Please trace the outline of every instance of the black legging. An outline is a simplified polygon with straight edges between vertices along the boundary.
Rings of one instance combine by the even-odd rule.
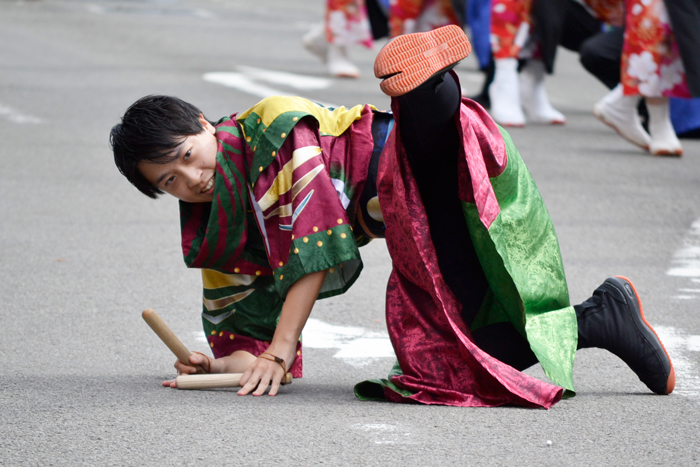
[[[474,249],[458,195],[457,163],[461,144],[454,116],[459,107],[461,96],[461,90],[452,75],[448,73],[432,79],[418,88],[399,98],[399,131],[427,214],[431,235],[441,272],[447,284],[462,306],[462,316],[467,326],[471,325],[483,302],[488,286],[487,281]],[[473,332],[475,343],[492,356],[518,369],[524,369],[538,362],[527,342],[511,323],[501,323],[490,325]]]

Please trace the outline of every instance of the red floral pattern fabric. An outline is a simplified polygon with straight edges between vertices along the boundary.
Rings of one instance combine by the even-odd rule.
[[[596,18],[603,22],[616,27],[620,27],[624,26],[624,17],[625,13],[624,6],[624,0],[585,0],[585,3]]]
[[[532,6],[532,0],[493,0],[492,5],[491,30],[491,42],[492,52],[495,59],[517,58],[528,37],[531,26],[531,21],[530,14]]]
[[[646,97],[691,97],[688,87],[684,68],[678,47],[663,0],[626,0],[626,26],[621,69],[621,80],[625,95],[642,95]]]
[[[354,45],[362,45],[369,48],[374,44],[367,12],[364,0],[328,0],[327,5],[325,22],[326,30],[326,38],[329,43],[341,46]]]
[[[461,24],[452,5],[452,0],[395,0],[390,3],[389,16],[390,37],[395,37],[402,34],[430,30],[452,24]],[[327,0],[326,19],[326,38],[329,43],[343,46],[352,45],[362,45],[369,48],[374,44],[366,7],[365,0]]]
[[[531,16],[532,0],[493,0],[492,4],[491,43],[494,58],[500,59],[505,58],[517,58],[529,37],[530,32],[534,26],[534,22]],[[586,5],[594,16],[603,22],[615,26],[622,26],[624,22],[624,0],[585,0]]]

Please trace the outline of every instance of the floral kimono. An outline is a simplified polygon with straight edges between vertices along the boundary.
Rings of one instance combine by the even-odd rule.
[[[521,51],[527,42],[534,26],[531,14],[533,0],[493,0],[492,7],[491,43],[493,54],[495,59],[510,58],[518,58]],[[584,0],[582,2],[594,16],[602,22],[615,26],[622,26],[624,22],[624,0]],[[539,51],[535,50],[533,54],[537,55]]]
[[[667,10],[663,0],[626,0],[626,25],[622,59],[621,80],[625,95],[642,95],[646,97],[677,97],[684,98],[691,97],[682,60],[676,39],[671,26]]]
[[[430,30],[451,24],[461,24],[457,11],[462,11],[454,7],[452,0],[395,0],[390,2],[388,12],[390,36],[394,37],[403,34]],[[370,48],[373,43],[373,38],[367,12],[365,0],[328,0],[326,14],[326,37],[329,43],[343,46],[359,44]]]

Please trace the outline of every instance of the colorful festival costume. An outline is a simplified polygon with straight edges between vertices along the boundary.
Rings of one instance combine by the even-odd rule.
[[[473,329],[509,320],[524,337],[556,386],[539,381],[491,357],[475,345],[460,315],[459,304],[446,286],[437,263],[420,198],[392,119],[370,106],[328,109],[299,98],[272,97],[264,100],[246,112],[222,119],[217,125],[218,152],[214,202],[199,204],[181,203],[183,252],[187,266],[202,268],[204,288],[203,325],[216,358],[244,349],[258,356],[268,347],[288,288],[303,275],[322,270],[329,270],[319,298],[342,293],[354,282],[362,267],[358,247],[385,233],[394,268],[387,291],[386,309],[389,332],[398,360],[390,378],[362,383],[356,387],[357,397],[464,406],[495,406],[505,404],[550,407],[562,397],[564,389],[573,391],[572,370],[577,341],[576,315],[569,301],[556,235],[537,189],[507,133],[498,128],[483,109],[466,98],[457,117],[463,148],[460,158],[460,195],[471,236],[490,286]],[[301,343],[291,373],[301,377]]]
[[[532,5],[532,0],[502,0],[492,3],[491,32],[491,46],[493,55],[495,59],[511,58],[518,58],[521,51],[529,36],[532,21],[530,16]]]
[[[464,13],[464,3],[450,0],[395,0],[388,3],[388,13],[389,33],[390,37],[413,32],[438,28],[450,24],[462,25]],[[329,43],[342,46],[353,45],[362,45],[370,48],[373,44],[373,36],[365,0],[327,0],[326,17],[326,38]]]
[[[625,0],[626,20],[625,37],[622,58],[621,79],[625,95],[642,95],[646,97],[673,97],[686,98],[691,97],[683,62],[676,37],[673,31],[667,9],[663,0]]]
[[[683,62],[694,61],[694,68],[698,67],[697,53],[682,56],[664,0],[582,0],[589,12],[600,21],[612,26],[625,28],[624,46],[622,54],[621,77],[625,95],[642,95],[648,97],[672,97],[687,98],[691,96]],[[494,58],[518,58],[535,25],[532,16],[533,0],[495,0],[492,7],[491,41]],[[680,9],[696,13],[699,8],[691,2],[678,1],[674,3],[688,3]],[[697,28],[690,34],[693,45],[686,47],[695,51],[693,47],[699,41]],[[675,21],[680,21],[683,16],[680,12]],[[533,55],[537,56],[540,52],[536,48]],[[685,36],[682,40],[690,41]],[[548,63],[549,57],[544,57]]]
[[[181,203],[181,216],[183,251],[188,267],[203,268],[204,298],[203,323],[214,354],[217,358],[239,350],[246,350],[256,355],[264,351],[272,338],[287,290],[300,276],[320,270],[330,270],[319,297],[323,298],[345,292],[358,276],[362,266],[349,213],[354,212],[357,191],[363,187],[373,147],[371,132],[372,110],[369,106],[329,110],[300,98],[267,98],[246,112],[223,119],[217,124],[218,152],[214,200],[212,204]],[[289,371],[296,377],[301,376],[301,346],[297,345],[297,358]],[[358,244],[368,240],[358,235]]]
[[[494,58],[498,59],[507,58],[519,58],[521,52],[536,25],[533,16],[533,0],[495,0],[492,4],[492,11],[491,42]],[[582,0],[589,12],[596,18],[602,22],[614,26],[621,27],[624,23],[624,0]],[[549,57],[550,53],[545,53],[545,61],[548,62],[554,59]],[[544,3],[544,15],[551,5]],[[537,55],[541,52],[536,48],[532,54]],[[556,47],[558,41],[555,39],[553,46]],[[552,65],[548,63],[548,69],[552,70]]]

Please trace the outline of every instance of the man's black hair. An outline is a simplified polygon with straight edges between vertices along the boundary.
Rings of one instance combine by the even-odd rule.
[[[176,97],[157,95],[149,95],[138,100],[127,109],[119,124],[115,125],[110,131],[110,145],[113,151],[115,163],[120,172],[140,191],[151,198],[156,198],[164,192],[149,182],[138,169],[138,162],[145,161],[151,163],[164,164],[173,160],[178,155],[174,152],[188,136],[199,134],[204,128],[199,119],[201,112],[198,108]]]

